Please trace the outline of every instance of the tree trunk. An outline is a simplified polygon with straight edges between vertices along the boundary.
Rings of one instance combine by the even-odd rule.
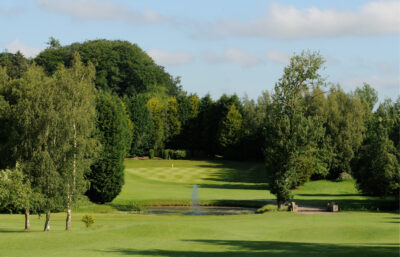
[[[44,229],[45,232],[50,231],[50,211],[47,211],[46,214],[46,219]]]
[[[72,208],[68,207],[67,212],[66,225],[66,229],[67,231],[71,230],[71,209]]]
[[[25,230],[30,230],[30,214],[29,209],[25,209]]]
[[[278,200],[277,201],[278,210],[280,210],[282,207],[282,201]]]

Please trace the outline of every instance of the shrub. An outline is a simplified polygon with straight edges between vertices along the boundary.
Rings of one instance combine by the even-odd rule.
[[[340,172],[338,179],[337,177],[337,181],[342,181],[349,180],[353,179],[351,175],[350,174],[346,172],[342,172],[341,174]]]
[[[170,159],[170,152],[172,152],[172,150],[165,149],[164,151],[163,149],[163,157],[162,155],[163,159]]]
[[[91,225],[95,223],[95,220],[93,216],[91,215],[86,214],[82,217],[81,221],[84,222],[87,228],[91,226]]]
[[[278,211],[277,205],[273,204],[267,204],[265,205],[255,211],[257,212],[255,213],[259,214],[267,212]]]
[[[149,152],[149,158],[152,159],[154,158],[154,149],[150,149]]]
[[[173,159],[185,159],[187,155],[187,152],[184,150],[175,150],[174,152],[174,156],[175,158]]]

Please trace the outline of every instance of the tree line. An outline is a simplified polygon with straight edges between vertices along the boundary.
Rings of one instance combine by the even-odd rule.
[[[291,199],[291,190],[313,178],[337,179],[347,174],[354,176],[361,191],[366,194],[384,196],[399,195],[400,149],[399,140],[400,118],[400,96],[394,101],[388,99],[375,106],[378,101],[377,92],[368,83],[346,94],[340,86],[329,83],[319,73],[325,61],[319,53],[307,51],[292,57],[272,92],[265,91],[256,101],[246,97],[240,98],[236,95],[223,95],[216,101],[209,95],[202,97],[183,91],[179,77],[173,78],[136,45],[125,41],[96,40],[62,46],[52,37],[46,49],[33,59],[26,59],[20,54],[0,53],[0,141],[0,162],[2,186],[0,204],[3,210],[25,211],[29,218],[29,210],[50,214],[50,210],[67,210],[66,229],[70,227],[71,206],[85,193],[92,202],[103,203],[112,201],[121,190],[123,183],[123,158],[129,156],[156,156],[166,158],[223,158],[235,160],[264,160],[269,174],[268,178],[271,192],[276,195],[278,206]]]

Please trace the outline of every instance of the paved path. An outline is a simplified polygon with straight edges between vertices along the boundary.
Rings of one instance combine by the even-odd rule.
[[[300,206],[299,204],[298,209],[298,211],[296,212],[303,214],[332,214],[335,212],[330,212],[325,208],[318,207],[304,206]]]

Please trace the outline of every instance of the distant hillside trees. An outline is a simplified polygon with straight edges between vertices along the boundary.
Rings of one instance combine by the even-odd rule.
[[[179,90],[178,80],[174,78],[164,70],[164,68],[158,65],[138,46],[127,41],[111,40],[106,40],[96,40],[86,41],[82,43],[74,43],[70,45],[64,46],[57,44],[50,44],[48,48],[41,52],[34,60],[39,65],[44,67],[45,71],[51,74],[56,70],[58,65],[61,63],[68,67],[71,66],[74,52],[79,53],[83,62],[86,63],[90,62],[94,64],[96,71],[95,84],[98,89],[114,92],[120,96],[126,95],[131,96],[148,91],[148,88],[155,85],[165,87],[168,95],[176,95]]]

